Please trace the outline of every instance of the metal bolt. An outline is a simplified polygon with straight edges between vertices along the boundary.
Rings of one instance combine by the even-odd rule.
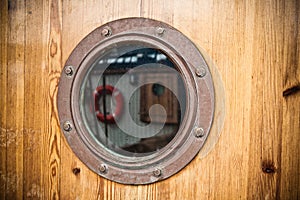
[[[162,35],[165,31],[165,29],[161,27],[158,27],[156,30],[157,34]]]
[[[205,76],[206,75],[206,71],[204,67],[199,67],[201,68],[197,68],[195,72],[197,76],[201,78]]]
[[[153,171],[153,175],[157,177],[161,176],[162,172],[161,173],[161,169],[156,169]]]
[[[68,76],[72,76],[73,74],[73,67],[71,66],[66,66],[64,70],[65,74]]]
[[[105,37],[107,37],[111,35],[111,31],[109,27],[105,27],[101,32],[101,35]]]
[[[69,121],[65,121],[67,122],[64,122],[63,127],[64,130],[69,132],[70,131],[72,130],[71,123]]]
[[[195,130],[195,135],[198,139],[199,138],[204,136],[204,129],[200,127],[197,127]]]
[[[105,173],[107,170],[107,168],[105,164],[101,164],[99,167],[99,170],[101,173]]]

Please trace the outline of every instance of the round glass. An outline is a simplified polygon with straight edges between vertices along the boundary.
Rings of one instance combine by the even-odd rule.
[[[81,85],[79,103],[81,116],[83,120],[83,124],[95,141],[102,147],[107,148],[113,152],[125,156],[144,156],[152,154],[167,146],[176,135],[185,113],[186,90],[182,76],[173,62],[163,51],[146,43],[125,41],[105,48],[100,56],[96,57],[86,74]]]

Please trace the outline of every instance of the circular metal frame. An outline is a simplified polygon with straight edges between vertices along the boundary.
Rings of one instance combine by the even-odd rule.
[[[197,154],[203,145],[209,133],[213,118],[214,110],[214,91],[212,79],[209,69],[204,59],[199,51],[196,47],[190,40],[177,30],[167,24],[154,20],[142,18],[128,18],[110,22],[96,29],[83,39],[73,51],[67,60],[59,82],[58,99],[58,109],[60,122],[63,132],[68,143],[76,155],[92,170],[98,174],[106,178],[120,183],[129,184],[146,184],[165,179],[176,173],[186,166]],[[104,147],[99,145],[89,134],[83,125],[79,109],[79,93],[81,84],[87,71],[96,58],[103,53],[103,49],[113,44],[128,41],[133,41],[146,43],[163,51],[176,65],[184,80],[187,91],[186,104],[186,113],[176,135],[171,142],[157,153],[152,154],[144,157],[128,157],[119,155]]]

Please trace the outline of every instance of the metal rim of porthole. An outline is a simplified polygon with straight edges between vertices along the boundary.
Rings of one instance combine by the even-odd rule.
[[[143,18],[127,18],[110,22],[99,27],[86,36],[75,48],[66,62],[61,75],[59,85],[57,102],[60,125],[67,141],[70,147],[80,160],[92,170],[101,176],[113,181],[125,184],[147,184],[168,178],[182,169],[197,155],[204,143],[209,133],[212,123],[214,112],[214,90],[212,78],[208,66],[203,57],[195,45],[185,36],[180,32],[169,25],[159,21]],[[103,49],[113,44],[128,41],[133,41],[142,42],[159,49],[168,55],[172,60],[184,78],[185,85],[187,89],[186,104],[186,113],[176,135],[170,143],[160,151],[150,156],[138,158],[132,158],[116,154],[105,148],[101,148],[91,137],[82,123],[79,111],[79,95],[80,85],[93,60],[102,53]]]

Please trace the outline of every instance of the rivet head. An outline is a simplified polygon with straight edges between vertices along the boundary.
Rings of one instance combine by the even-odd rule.
[[[63,123],[63,128],[64,130],[69,132],[70,131],[72,130],[72,127],[70,122],[68,121],[67,121]]]
[[[156,29],[156,33],[160,35],[162,35],[165,31],[165,29],[161,27],[159,27]]]
[[[103,28],[103,30],[101,31],[101,35],[105,37],[107,37],[111,35],[111,29],[108,27],[107,27]]]
[[[100,174],[101,173],[105,173],[107,170],[107,168],[105,164],[101,164],[99,167]]]
[[[198,138],[200,138],[204,136],[204,129],[200,127],[197,127],[195,130],[195,136]]]
[[[201,78],[205,76],[206,75],[206,71],[204,67],[199,67],[201,68],[197,68],[195,72],[197,76]]]
[[[161,176],[162,172],[161,173],[161,169],[156,169],[153,171],[153,175],[157,177]]]
[[[69,75],[69,77],[73,75],[73,72],[74,70],[72,66],[67,66],[64,68],[64,72],[68,77]]]

